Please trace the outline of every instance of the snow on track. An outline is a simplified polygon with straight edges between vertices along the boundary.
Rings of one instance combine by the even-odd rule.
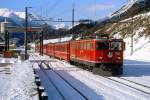
[[[70,86],[63,80],[55,73],[51,70],[47,70],[46,72],[48,75],[53,81],[55,83],[62,94],[64,96],[65,100],[87,100],[84,98]]]
[[[52,100],[63,100],[56,88],[55,88],[51,82],[48,81],[50,81],[48,77],[44,76],[46,75],[42,73],[44,72],[41,70],[40,69],[38,66],[38,64],[34,63],[33,66],[35,68],[36,74],[38,74],[42,83],[41,83],[45,88],[45,89],[48,94],[49,98],[47,99]],[[56,97],[57,97],[57,98],[56,99]]]
[[[126,78],[114,77],[110,77],[112,78],[107,78],[111,80],[122,84],[128,86],[137,90],[145,93],[146,94],[150,95],[150,87],[146,86],[143,85],[130,80],[124,79]]]
[[[131,60],[127,59],[129,60],[125,60],[124,67],[124,75],[120,76],[122,77],[129,80],[134,81],[134,82],[142,84],[146,86],[150,86],[150,62],[146,61],[135,60]]]
[[[81,81],[85,84],[92,88],[99,94],[100,94],[104,95],[105,99],[111,99],[109,98],[113,99],[111,98],[115,99],[113,100],[117,99],[119,100],[121,96],[122,97],[125,97],[125,99],[132,99],[130,98],[134,99],[138,99],[142,98],[146,99],[150,97],[149,96],[145,94],[130,88],[126,86],[123,86],[115,82],[109,81],[111,80],[106,80],[106,79],[100,76],[94,75],[92,73],[85,71],[75,71],[77,72],[71,71],[66,72],[70,74],[74,77],[75,77]],[[57,64],[57,66],[55,65],[56,68],[59,65],[59,66],[63,66],[64,70],[66,70],[65,66],[67,65],[67,67],[71,65],[67,64],[69,65],[66,64],[62,65],[63,64]],[[58,71],[60,69],[59,67]],[[113,95],[112,93],[113,90]],[[110,91],[112,92],[109,92]]]
[[[77,88],[75,88],[65,81],[65,80],[52,70],[49,69],[48,71],[46,67],[45,66],[44,68],[42,63],[40,66],[40,69],[44,72],[42,73],[46,76],[44,77],[47,77],[49,81],[48,83],[53,84],[53,88],[54,86],[55,88],[59,93],[63,100],[78,100],[76,99],[81,100],[88,100],[88,99],[79,93],[76,89]],[[52,94],[48,95],[51,96],[51,95]]]

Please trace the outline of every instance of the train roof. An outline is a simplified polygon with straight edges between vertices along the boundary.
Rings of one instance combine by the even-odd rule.
[[[123,41],[123,39],[82,39],[80,40],[70,40],[73,41]]]
[[[51,43],[51,42],[44,45],[53,44],[59,44],[57,43],[62,44],[68,44],[66,43],[77,41],[77,42],[84,41],[123,41],[123,39],[107,39],[103,38],[105,39],[86,39],[74,40],[67,41],[59,42]]]

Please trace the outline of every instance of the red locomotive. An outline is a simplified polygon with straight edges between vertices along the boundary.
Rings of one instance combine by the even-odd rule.
[[[59,43],[49,43],[44,49],[47,47],[47,51],[43,50],[47,53],[47,55],[51,56],[68,61],[69,62],[72,64],[74,64],[82,66],[84,68],[88,68],[93,71],[93,73],[99,74],[101,75],[110,76],[121,75],[123,72],[123,52],[125,48],[125,44],[122,39],[92,39],[88,40],[76,40],[67,42]],[[35,47],[38,48],[39,48],[39,46]],[[36,50],[39,51],[39,50],[40,49]]]

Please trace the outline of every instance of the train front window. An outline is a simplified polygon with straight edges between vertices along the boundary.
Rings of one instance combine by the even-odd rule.
[[[97,42],[97,50],[109,50],[109,42]]]
[[[111,50],[122,50],[122,42],[121,42],[115,41],[117,42],[111,42]]]

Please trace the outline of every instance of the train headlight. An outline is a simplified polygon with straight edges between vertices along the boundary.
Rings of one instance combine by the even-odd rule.
[[[122,57],[117,57],[118,60],[122,59],[120,58]]]
[[[108,55],[109,58],[112,58],[113,55],[112,52],[109,52]]]
[[[99,60],[102,60],[103,58],[104,57],[99,57]]]

